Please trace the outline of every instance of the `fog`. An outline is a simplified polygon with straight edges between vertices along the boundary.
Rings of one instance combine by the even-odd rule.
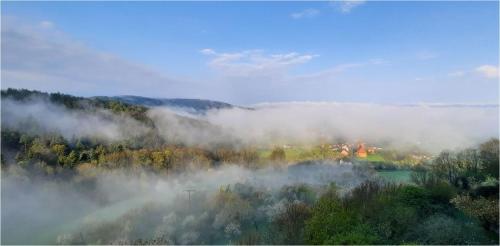
[[[218,125],[207,121],[206,116],[195,113],[192,113],[196,111],[188,108],[181,109],[177,108],[158,107],[150,109],[147,113],[148,117],[152,119],[158,130],[159,135],[168,143],[183,144],[190,146],[199,146],[210,149],[216,146],[225,145],[225,146],[230,145],[236,148],[242,146],[241,139],[238,139],[231,129],[225,129]]]
[[[183,113],[166,107],[150,108],[146,114],[154,123],[160,136],[168,143],[184,144],[188,146],[198,146],[209,148],[223,144],[234,147],[270,147],[283,144],[312,145],[325,142],[338,141],[356,142],[361,141],[371,144],[394,148],[415,147],[435,154],[444,149],[453,149],[473,146],[489,138],[498,136],[498,105],[414,105],[406,106],[352,103],[316,102],[291,102],[289,103],[273,103],[254,105],[252,109],[234,108],[211,110],[203,114],[193,114],[188,110]],[[18,102],[7,99],[2,101],[2,127],[33,133],[56,132],[69,139],[73,137],[95,137],[105,140],[114,141],[139,136],[147,131],[148,127],[134,119],[102,109],[78,110],[70,110],[43,100],[30,100],[26,102]]]
[[[256,221],[270,221],[287,203],[306,202],[309,198],[300,197],[301,193],[292,185],[306,185],[321,192],[333,181],[344,192],[373,177],[370,171],[348,164],[314,162],[287,167],[277,167],[254,170],[245,169],[236,165],[228,165],[215,169],[192,172],[166,177],[147,172],[103,171],[95,176],[82,172],[71,181],[59,181],[43,179],[28,179],[14,166],[2,173],[2,244],[28,244],[79,243],[129,243],[139,239],[147,239],[163,236],[170,243],[206,243],[210,240],[205,233],[212,231],[218,233],[228,240],[245,219],[236,219],[232,213],[236,209],[250,217]],[[229,190],[236,196],[221,206],[216,201]],[[257,194],[258,204],[248,203]],[[192,190],[188,196],[187,190]],[[233,208],[227,206],[238,206]]]
[[[373,172],[350,163],[312,162],[297,165],[268,167],[252,170],[235,165],[225,164],[217,168],[164,176],[146,171],[106,170],[95,167],[89,169],[77,168],[76,175],[71,177],[47,179],[42,176],[33,176],[16,165],[8,166],[2,173],[2,243],[41,244],[82,244],[133,243],[140,239],[155,239],[164,244],[221,244],[234,243],[250,226],[256,229],[274,219],[290,203],[311,203],[334,182],[338,186],[342,195],[365,180],[377,178]],[[413,146],[435,153],[444,149],[464,148],[498,135],[498,106],[417,105],[403,106],[370,104],[297,102],[254,105],[252,109],[233,108],[209,111],[203,114],[178,113],[168,108],[150,108],[147,113],[158,133],[167,142],[209,148],[214,145],[225,144],[235,148],[253,146],[266,148],[281,144],[315,144],[331,141],[361,141],[398,148]],[[20,102],[2,98],[2,129],[13,129],[33,134],[58,133],[69,140],[75,137],[93,137],[106,141],[126,140],[146,134],[152,126],[148,126],[128,116],[90,107],[74,111],[38,98]]]
[[[57,133],[68,139],[75,137],[94,137],[106,141],[116,141],[143,134],[147,128],[139,122],[127,116],[115,114],[108,110],[88,108],[88,110],[71,110],[43,99],[31,98],[30,100],[24,101],[17,101],[9,99],[2,99],[2,128],[8,128],[32,134]]]
[[[238,108],[212,110],[203,115],[177,112],[168,108],[152,108],[147,113],[158,129],[159,134],[168,142],[208,147],[219,144],[230,144],[234,147],[243,146],[253,146],[268,147],[278,144],[315,144],[327,141],[341,140],[350,142],[363,141],[373,144],[385,143],[393,147],[417,146],[423,150],[435,153],[445,149],[462,148],[475,145],[488,138],[498,136],[498,106],[470,106],[424,105],[402,106],[371,104],[336,103],[292,102],[255,105],[253,110]],[[64,107],[42,100],[30,100],[26,102],[8,100],[2,100],[2,127],[33,133],[41,133],[56,132],[68,139],[75,137],[96,137],[104,140],[117,141],[144,134],[148,128],[141,123],[124,115],[118,115],[106,110],[98,109],[88,111],[69,110]]]
[[[341,140],[352,142],[363,141],[374,144],[381,143],[389,144],[392,148],[399,148],[407,146],[417,146],[421,149],[434,153],[438,152],[444,149],[452,149],[473,146],[489,138],[498,136],[498,107],[490,105],[422,105],[401,106],[372,104],[338,103],[294,102],[286,103],[261,104],[254,106],[254,110],[250,110],[238,108],[213,110],[202,116],[197,117],[208,122],[212,125],[217,126],[223,134],[201,135],[199,129],[186,129],[186,136],[195,136],[197,143],[229,136],[247,145],[267,146],[277,144],[315,144],[326,141]],[[163,115],[165,109],[158,108],[150,110],[150,115]],[[177,127],[163,131],[178,131]],[[163,124],[159,123],[157,127],[162,128]]]

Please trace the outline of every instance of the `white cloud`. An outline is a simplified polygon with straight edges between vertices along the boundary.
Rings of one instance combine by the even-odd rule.
[[[296,52],[273,54],[268,54],[261,50],[247,50],[231,53],[219,53],[211,49],[204,49],[199,52],[214,58],[209,63],[209,66],[226,75],[233,76],[266,75],[272,75],[284,72],[289,68],[295,65],[306,63],[318,56],[317,55],[305,54],[300,54]]]
[[[310,9],[306,9],[300,12],[296,12],[291,14],[290,16],[294,19],[309,18],[315,17],[315,16],[319,15],[320,11],[316,9],[308,8]]]
[[[497,66],[491,65],[483,65],[478,67],[474,70],[478,73],[487,78],[498,78],[499,76],[499,71]]]
[[[350,13],[353,9],[362,5],[367,1],[363,0],[346,0],[344,1],[334,1],[334,5],[337,6],[342,13]]]
[[[204,49],[200,50],[201,53],[205,55],[214,55],[216,54],[214,50],[212,49]]]
[[[346,91],[353,91],[353,88],[360,88],[377,87],[365,80],[351,80],[352,76],[356,76],[364,71],[373,71],[373,67],[386,65],[390,63],[383,59],[377,58],[354,62],[340,63],[321,68],[312,69],[308,66],[315,66],[316,64],[309,65],[318,55],[294,52],[275,54],[265,52],[261,50],[246,50],[227,53],[218,52],[211,49],[205,49],[199,51],[211,58],[207,63],[209,68],[216,72],[216,76],[211,80],[210,84],[217,84],[229,98],[225,100],[245,103],[252,103],[262,101],[315,100],[325,100],[342,97],[348,97]],[[360,100],[353,97],[349,100]],[[220,93],[220,89],[213,92]],[[359,69],[359,73],[355,72]]]

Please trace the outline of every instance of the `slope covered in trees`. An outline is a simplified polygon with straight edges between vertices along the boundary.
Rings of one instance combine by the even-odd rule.
[[[218,127],[199,119],[167,113],[168,117],[160,119],[146,107],[109,99],[85,98],[55,93],[9,89],[2,91],[1,167],[2,173],[2,243],[120,244],[498,244],[498,192],[499,142],[497,137],[465,150],[443,151],[428,158],[414,158],[415,152],[395,149],[380,151],[377,158],[359,160],[353,156],[343,156],[320,142],[298,152],[286,146],[244,145],[222,133]],[[411,183],[390,183],[376,175],[376,169],[404,169],[412,172]],[[180,132],[164,132],[179,125],[188,128],[187,132],[210,135],[214,142],[202,142],[195,136],[187,142],[178,140],[190,136]],[[23,108],[19,114],[6,106]],[[26,228],[22,236],[15,228]]]

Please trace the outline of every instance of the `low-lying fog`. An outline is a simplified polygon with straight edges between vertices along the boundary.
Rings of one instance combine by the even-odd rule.
[[[347,190],[370,178],[370,174],[350,164],[314,163],[316,164],[250,170],[235,166],[225,166],[209,171],[191,172],[176,176],[163,177],[150,173],[104,172],[100,174],[80,174],[70,181],[61,181],[27,178],[14,166],[2,173],[2,243],[30,244],[35,243],[130,243],[136,240],[162,236],[165,243],[176,244],[217,243],[225,245],[241,233],[242,221],[251,221],[256,225],[272,218],[286,203],[298,201],[305,202],[311,198],[303,197],[292,185],[306,184],[320,193],[332,182]],[[391,106],[387,104],[312,103],[281,103],[257,105],[251,110],[238,108],[213,110],[201,115],[185,114],[181,117],[169,108],[154,108],[147,111],[158,132],[167,142],[174,140],[188,145],[209,146],[214,143],[236,143],[244,145],[269,147],[276,144],[314,144],[335,139],[381,143],[397,147],[415,145],[424,150],[436,153],[444,149],[464,148],[498,135],[498,106]],[[151,127],[125,115],[117,115],[105,110],[74,111],[42,100],[31,100],[20,102],[2,99],[2,127],[33,133],[56,132],[68,139],[74,137],[97,136],[108,141],[114,141],[140,136]]]
[[[209,146],[215,143],[236,143],[240,145],[267,146],[278,144],[314,144],[319,142],[342,139],[349,142],[360,141],[388,144],[392,147],[415,146],[427,151],[436,153],[444,149],[464,148],[475,145],[492,137],[498,136],[498,106],[493,105],[473,106],[422,105],[402,106],[371,104],[299,102],[295,103],[277,103],[256,105],[253,110],[238,108],[211,110],[202,115],[184,114],[203,123],[199,124],[186,121],[171,109],[165,108],[153,108],[146,113],[153,121],[158,129],[159,134],[167,140],[190,145],[200,145]],[[2,126],[21,130],[40,131],[55,131],[68,138],[75,136],[97,136],[111,140],[118,140],[142,134],[147,127],[135,120],[122,115],[116,115],[104,110],[95,110],[91,113],[74,112],[47,102],[36,100],[21,103],[2,99]],[[26,121],[38,122],[39,129],[27,129]]]
[[[147,239],[164,236],[169,243],[183,244],[212,243],[222,243],[206,234],[212,230],[221,234],[229,240],[245,220],[232,214],[236,212],[250,216],[254,221],[272,220],[274,215],[281,211],[286,203],[302,201],[306,203],[308,199],[291,186],[298,185],[306,185],[312,189],[324,190],[332,182],[345,191],[374,176],[369,171],[347,163],[308,163],[299,165],[251,170],[232,165],[224,166],[214,170],[187,173],[176,176],[161,177],[151,173],[127,173],[120,171],[103,173],[93,177],[79,176],[72,181],[57,182],[52,180],[28,180],[14,170],[4,171],[2,179],[2,243],[6,244],[101,243],[129,243],[139,239]],[[230,203],[223,203],[225,207],[218,205],[217,200],[226,188],[241,197],[259,196],[254,204],[247,203],[252,199],[242,200],[234,200]]]

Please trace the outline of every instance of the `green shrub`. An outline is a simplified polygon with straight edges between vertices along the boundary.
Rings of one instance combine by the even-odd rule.
[[[480,220],[485,228],[489,229],[493,231],[498,231],[499,217],[499,206],[498,199],[487,199],[483,197],[473,199],[469,196],[458,196],[450,201],[460,210],[467,214]]]
[[[331,243],[331,238],[338,234],[346,233],[352,230],[359,222],[359,221],[355,213],[342,205],[342,201],[337,197],[329,195],[322,197],[315,205],[313,209],[312,216],[309,220],[306,221],[306,226],[305,235],[307,243],[312,244],[327,244]]]
[[[378,235],[374,231],[368,224],[357,224],[349,231],[343,232],[333,235],[325,241],[325,244],[329,244],[356,245],[361,245],[374,244],[379,241]]]
[[[435,215],[430,217],[417,226],[405,235],[404,242],[415,242],[419,244],[486,244],[490,243],[481,227],[470,221],[464,222],[458,220],[444,215]]]

